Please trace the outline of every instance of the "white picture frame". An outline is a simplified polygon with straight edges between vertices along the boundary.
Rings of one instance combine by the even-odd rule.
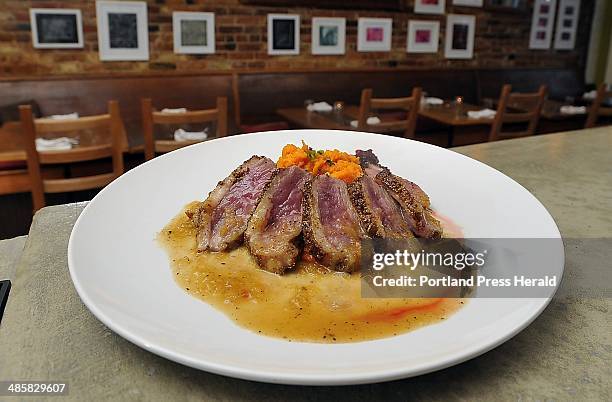
[[[446,24],[445,53],[445,57],[448,59],[469,59],[473,58],[474,48],[475,26],[475,15],[470,15],[448,14]]]
[[[550,49],[552,41],[552,37],[556,12],[556,6],[557,0],[535,0],[530,31],[529,49],[538,50],[543,50]]]
[[[392,28],[392,24],[393,20],[390,18],[358,18],[358,35],[357,52],[382,52],[391,50]]]
[[[581,0],[559,0],[559,6],[555,33],[554,48],[558,50],[571,50],[575,48],[576,35],[580,10]]]
[[[483,7],[483,0],[453,0],[452,4],[457,6],[476,7]]]
[[[31,30],[33,47],[37,49],[72,49],[83,48],[83,31],[81,10],[77,9],[68,9],[30,8],[30,16]]]
[[[408,22],[407,49],[407,53],[437,53],[439,48],[439,37],[440,25],[439,21],[423,20],[411,20]],[[430,32],[428,37],[423,32]]]
[[[415,0],[414,5],[414,13],[431,14],[445,14],[445,0],[438,0],[436,4],[428,4],[423,2],[423,0]]]
[[[312,34],[311,53],[314,55],[343,55],[346,51],[345,39],[346,33],[346,18],[314,17],[312,19]]]
[[[296,14],[268,14],[267,19],[267,42],[269,55],[298,55],[300,52],[300,16]]]
[[[147,3],[140,1],[108,1],[97,0],[96,5],[96,12],[98,35],[99,56],[101,61],[144,61],[149,60],[149,43],[148,26]]]
[[[173,12],[173,30],[174,52],[178,54],[215,54],[215,14],[210,12]]]

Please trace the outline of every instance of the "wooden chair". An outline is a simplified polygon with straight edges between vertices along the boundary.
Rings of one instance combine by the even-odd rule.
[[[29,176],[25,159],[21,159],[20,155],[15,155],[15,158],[8,158],[10,160],[0,161],[0,195],[6,195],[32,191],[31,190]],[[4,142],[9,142],[18,135],[20,136],[21,132],[21,123],[18,121],[9,121],[0,127],[0,137],[4,146]]]
[[[158,140],[154,138],[154,125],[173,124],[190,124],[216,122],[216,133],[217,137],[223,137],[227,135],[228,114],[227,111],[227,98],[223,97],[217,97],[217,104],[215,109],[200,110],[188,111],[184,113],[163,113],[154,109],[150,98],[141,99],[142,116],[145,147],[145,159],[149,160],[155,157],[155,153],[162,153],[169,152],[194,143],[199,141],[190,141]]]
[[[590,128],[595,127],[600,116],[612,116],[612,107],[606,107],[602,106],[603,102],[607,99],[612,97],[612,90],[608,90],[607,84],[603,83],[598,87],[597,95],[589,109],[589,112],[585,126],[585,128]]]
[[[117,101],[108,101],[108,114],[83,117],[72,120],[34,119],[30,105],[20,106],[20,115],[27,156],[27,163],[33,200],[34,212],[45,206],[45,193],[55,193],[70,192],[94,189],[104,187],[124,172],[122,149],[122,124]],[[80,131],[85,130],[107,130],[110,134],[108,142],[92,145],[78,146],[69,150],[58,150],[38,152],[36,148],[36,138],[44,135]],[[79,162],[91,161],[112,157],[112,172],[108,173],[70,178],[50,179],[43,178],[40,166],[47,165],[69,164]]]
[[[534,134],[538,124],[542,108],[547,92],[547,86],[541,85],[537,93],[511,93],[512,88],[511,85],[507,84],[503,86],[499,100],[496,114],[493,121],[489,137],[489,141],[529,136]],[[519,131],[502,132],[503,125],[507,123],[527,123],[527,130]],[[508,107],[516,108],[522,110],[519,112],[509,112]]]
[[[371,126],[376,132],[403,132],[405,138],[414,138],[417,118],[422,92],[420,87],[414,88],[410,97],[396,98],[372,98],[372,89],[369,88],[362,91],[358,120],[358,130],[364,130],[368,129],[367,118],[369,117],[372,110],[400,110],[406,112],[406,119],[390,121],[383,121],[375,126]]]

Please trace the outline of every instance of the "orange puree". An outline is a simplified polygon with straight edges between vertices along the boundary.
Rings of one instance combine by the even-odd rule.
[[[288,144],[283,147],[282,154],[277,163],[278,168],[286,168],[292,166],[299,166],[314,175],[326,174],[349,183],[350,183],[364,174],[359,163],[359,158],[342,151],[336,150],[315,151],[302,141],[302,146],[298,147],[292,144]]]

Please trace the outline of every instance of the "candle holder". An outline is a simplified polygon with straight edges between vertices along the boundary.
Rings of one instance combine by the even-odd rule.
[[[456,117],[460,117],[464,116],[464,100],[462,96],[457,96],[454,101],[455,107],[455,115]]]

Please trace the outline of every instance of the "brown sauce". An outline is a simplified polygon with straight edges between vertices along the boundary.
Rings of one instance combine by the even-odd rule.
[[[300,262],[294,271],[281,276],[260,270],[246,248],[241,247],[230,252],[214,253],[197,253],[195,247],[195,228],[185,214],[191,203],[173,219],[158,235],[158,239],[169,255],[174,277],[178,285],[190,294],[220,310],[238,325],[260,334],[294,341],[317,342],[355,342],[394,336],[447,318],[465,303],[464,299],[447,298],[441,299],[377,299],[361,298],[359,274],[335,273],[313,263]]]

